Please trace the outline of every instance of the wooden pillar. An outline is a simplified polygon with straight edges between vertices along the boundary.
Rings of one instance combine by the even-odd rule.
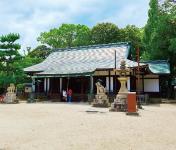
[[[47,78],[44,78],[44,91],[46,94],[47,90]]]
[[[144,75],[142,75],[142,84],[143,88],[142,86],[143,90],[143,94],[144,92]]]
[[[62,78],[60,76],[60,83],[59,81],[60,87],[60,93],[62,93],[62,89],[63,91],[62,86]]]
[[[94,76],[90,75],[90,94],[93,94],[93,85],[94,87],[93,83],[94,85],[93,81],[93,77]]]
[[[114,94],[117,94],[117,76],[115,71],[114,82]]]
[[[84,82],[83,78],[79,79],[81,80],[81,94],[83,94],[84,88]]]
[[[35,92],[35,85],[36,87],[35,79],[36,78],[32,77],[32,92]]]
[[[47,83],[47,92],[49,92],[50,88],[50,78],[48,78]]]
[[[114,82],[115,82],[114,87],[114,92],[115,90],[114,94],[118,93],[117,92],[117,87],[116,83],[117,85],[116,81],[117,83],[116,79],[117,81],[117,76],[116,71],[115,72],[115,76],[114,79],[115,77]],[[116,58],[116,54],[117,56],[116,51],[115,49],[115,70],[116,70],[117,69],[116,60],[117,62]]]
[[[48,95],[48,78],[46,78],[46,95]]]

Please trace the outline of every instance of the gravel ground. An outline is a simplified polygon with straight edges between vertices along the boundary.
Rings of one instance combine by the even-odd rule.
[[[49,103],[41,104],[42,103],[32,104],[27,104],[24,103],[20,104],[0,104],[0,150],[176,150],[176,104],[149,105],[144,107],[144,109],[139,111],[140,116],[128,116],[121,112],[109,112],[108,109],[102,108],[92,108],[91,106],[84,104]],[[95,110],[99,112],[86,112],[90,110]]]

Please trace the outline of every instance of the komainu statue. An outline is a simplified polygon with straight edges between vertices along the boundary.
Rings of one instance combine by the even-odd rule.
[[[102,86],[100,82],[98,82],[96,83],[97,91],[97,95],[100,94],[105,94],[106,93],[106,89]]]
[[[99,80],[96,84],[97,90],[97,94],[95,95],[95,99],[93,100],[93,104],[91,104],[95,107],[108,107],[109,106],[109,102],[108,98],[106,94],[106,90],[103,86]]]
[[[16,90],[15,85],[11,83],[9,87],[7,88],[7,92],[5,97],[4,100],[5,103],[15,103],[16,101]]]
[[[7,93],[15,93],[16,91],[15,85],[11,83],[9,87],[7,89]]]

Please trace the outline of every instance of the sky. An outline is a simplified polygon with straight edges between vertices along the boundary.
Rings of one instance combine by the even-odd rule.
[[[4,34],[13,33],[19,33],[21,37],[18,42],[22,45],[21,51],[27,47],[35,48],[38,44],[37,39],[41,32],[49,31],[50,29],[59,27],[63,23],[83,24],[89,26],[90,28],[98,23],[105,22],[111,22],[116,24],[120,28],[122,28],[129,24],[133,24],[139,27],[143,27],[147,22],[149,5],[149,0],[0,0],[0,35]]]

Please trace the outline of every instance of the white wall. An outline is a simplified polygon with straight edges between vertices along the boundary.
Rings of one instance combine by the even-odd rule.
[[[130,90],[130,77],[128,77],[127,84],[127,88],[129,92]]]
[[[144,79],[144,92],[159,92],[159,79]]]
[[[106,77],[106,90],[109,91],[109,77]],[[113,90],[113,77],[110,77],[111,83],[110,91],[112,92]]]

